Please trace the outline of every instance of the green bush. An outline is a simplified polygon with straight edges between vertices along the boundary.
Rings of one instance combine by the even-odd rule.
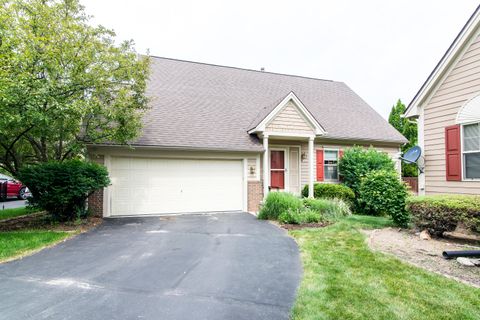
[[[274,220],[278,219],[279,215],[290,210],[298,210],[302,208],[302,203],[301,199],[290,193],[282,192],[270,192],[267,196],[258,216],[259,219],[270,219]]]
[[[453,231],[459,223],[463,224],[469,229],[476,232],[480,232],[480,196],[454,195],[436,195],[434,196],[429,196],[411,197],[407,199],[407,209],[410,213],[412,217],[412,221],[419,229],[427,229],[431,234],[441,235],[446,231]]]
[[[287,211],[280,214],[278,218],[279,222],[286,224],[294,224],[313,223],[317,223],[323,220],[321,214],[317,211],[313,210],[309,208],[304,208],[300,209],[294,210],[291,209]]]
[[[376,150],[373,148],[352,147],[345,150],[343,156],[339,162],[339,174],[344,184],[352,189],[358,198],[361,179],[371,171],[376,170],[387,170],[394,171],[395,169],[394,163],[388,154]]]
[[[86,200],[90,194],[97,190],[109,185],[108,171],[105,167],[95,163],[76,160],[71,160],[62,162],[53,162],[43,163],[26,167],[19,172],[18,178],[30,189],[33,197],[28,200],[31,206],[45,210],[51,214],[55,220],[63,221],[72,220],[85,217],[87,213],[85,207]]]
[[[360,197],[358,200],[362,205],[364,209],[364,213],[377,216],[381,216],[390,215],[396,224],[402,226],[406,226],[410,219],[409,214],[405,209],[405,204],[408,192],[405,184],[399,179],[399,175],[394,171],[390,170],[377,170],[367,173],[362,179],[361,184],[359,189]]]
[[[316,199],[309,199],[305,198],[304,203],[305,207],[315,211],[319,213],[323,216],[328,220],[333,221],[338,220],[339,218],[351,215],[350,205],[341,199],[322,199],[324,198]]]
[[[331,198],[329,199],[335,198],[344,200],[347,204],[353,205],[355,199],[355,195],[352,189],[342,184],[324,183],[314,183],[314,197],[317,198]],[[308,185],[305,185],[302,191],[302,197],[308,197]]]

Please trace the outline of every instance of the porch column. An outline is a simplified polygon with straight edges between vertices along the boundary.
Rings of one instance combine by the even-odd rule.
[[[267,195],[268,194],[270,182],[269,175],[269,162],[268,141],[268,135],[264,135],[263,140],[264,151],[263,162],[263,194],[265,199]]]
[[[314,171],[313,167],[314,159],[314,137],[309,137],[308,148],[308,158],[309,178],[309,186],[308,197],[313,199],[314,195]]]

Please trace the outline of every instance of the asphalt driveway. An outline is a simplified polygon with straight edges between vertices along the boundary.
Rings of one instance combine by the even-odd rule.
[[[281,230],[246,213],[221,213],[221,214],[162,217],[109,219],[96,229],[26,258],[0,265],[0,319],[9,319],[225,319],[287,319],[295,297],[295,292],[301,276],[301,267],[298,249],[294,241]]]

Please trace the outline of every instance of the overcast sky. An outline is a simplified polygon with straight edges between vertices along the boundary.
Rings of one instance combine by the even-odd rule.
[[[81,0],[89,14],[94,16],[93,23],[113,29],[121,40],[134,39],[138,53],[145,53],[148,49],[152,55],[254,69],[265,67],[266,71],[300,75],[345,82],[385,118],[398,98],[408,104],[478,4],[478,1],[468,0],[456,1],[420,0],[387,1],[383,0],[343,1],[281,1],[243,0],[239,1],[185,0],[158,1],[150,0]]]

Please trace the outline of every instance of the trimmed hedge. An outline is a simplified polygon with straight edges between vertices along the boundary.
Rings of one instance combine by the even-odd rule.
[[[258,217],[260,219],[270,219],[274,220],[278,219],[279,215],[290,210],[300,210],[303,204],[301,199],[290,193],[282,192],[270,192],[267,196],[264,204],[260,210]]]
[[[95,163],[76,160],[70,160],[62,162],[50,162],[29,166],[22,169],[19,173],[18,177],[30,190],[33,197],[29,199],[29,205],[35,207],[48,211],[55,220],[64,221],[77,219],[86,217],[87,213],[86,208],[86,198],[95,191],[108,186],[110,182],[107,169],[103,166]]]
[[[480,232],[480,196],[452,195],[436,195],[434,196],[426,196],[412,197],[408,198],[406,206],[412,217],[412,221],[419,229],[426,229],[431,233],[437,235],[441,235],[446,231],[453,231],[459,223],[462,223],[469,229],[476,232]]]
[[[352,205],[355,199],[355,195],[352,189],[342,184],[324,183],[314,183],[314,198],[327,198],[331,199],[335,198],[340,199],[346,202],[347,204]],[[308,185],[305,185],[302,191],[302,197],[308,197]]]

